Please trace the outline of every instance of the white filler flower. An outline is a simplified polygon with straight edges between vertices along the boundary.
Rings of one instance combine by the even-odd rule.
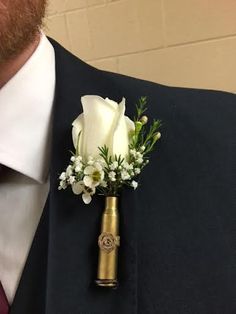
[[[103,181],[104,177],[104,173],[102,165],[98,162],[94,162],[93,166],[88,166],[84,169],[84,173],[85,175],[83,179],[84,184],[88,187],[93,188],[97,186]]]
[[[81,181],[74,183],[72,186],[72,190],[74,194],[78,195],[82,193],[82,198],[85,204],[89,204],[91,202],[92,198],[91,196],[95,194],[96,190],[94,187],[92,188],[85,186],[83,181]]]

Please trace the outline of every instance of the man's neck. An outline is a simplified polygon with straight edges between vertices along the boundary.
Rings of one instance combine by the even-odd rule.
[[[0,66],[0,89],[16,74],[32,55],[38,46],[40,39],[41,34],[39,33],[38,33],[35,38],[33,42],[24,49],[20,54],[13,58],[8,60],[9,61],[3,62]]]

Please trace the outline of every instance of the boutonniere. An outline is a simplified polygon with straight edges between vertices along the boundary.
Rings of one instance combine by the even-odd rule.
[[[119,104],[109,98],[104,99],[98,96],[86,95],[81,98],[83,109],[83,113],[78,116],[72,124],[72,137],[75,151],[72,154],[69,164],[64,172],[62,172],[59,178],[60,181],[58,189],[63,190],[70,186],[74,194],[81,195],[84,203],[89,204],[92,200],[93,195],[96,193],[105,196],[105,209],[103,213],[101,227],[101,233],[98,238],[99,253],[97,279],[96,281],[97,285],[107,287],[116,287],[118,283],[117,276],[117,267],[118,247],[120,243],[119,230],[119,222],[118,199],[123,187],[128,186],[134,189],[138,187],[138,177],[142,170],[149,162],[149,153],[154,149],[156,142],[160,139],[161,135],[159,131],[161,124],[161,120],[153,120],[150,126],[148,126],[148,117],[144,114],[147,109],[147,101],[146,97],[141,97],[136,106],[136,115],[132,120],[125,115],[125,98]]]

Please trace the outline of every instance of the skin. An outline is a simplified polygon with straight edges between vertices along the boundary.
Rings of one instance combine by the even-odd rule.
[[[45,12],[46,0],[0,0],[0,89],[14,76],[30,57],[38,46],[40,38],[40,30]]]

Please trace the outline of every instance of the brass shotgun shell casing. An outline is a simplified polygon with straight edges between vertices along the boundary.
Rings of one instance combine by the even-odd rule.
[[[106,197],[105,208],[102,217],[101,229],[101,233],[98,239],[99,252],[98,263],[98,268],[96,284],[99,286],[115,288],[118,285],[117,274],[118,247],[120,242],[119,231],[119,223],[118,202],[118,198],[112,196],[110,197]]]

